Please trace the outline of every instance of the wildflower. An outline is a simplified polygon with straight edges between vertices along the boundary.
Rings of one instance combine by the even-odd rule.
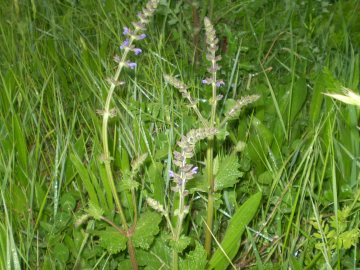
[[[141,34],[135,38],[138,40],[142,40],[146,38],[146,34],[142,33],[144,34]]]
[[[198,170],[198,167],[194,166],[196,167],[194,167],[191,169],[191,173],[196,174],[197,174]]]
[[[225,84],[223,80],[220,80],[216,82],[216,86],[219,87],[226,85]]]
[[[169,170],[169,177],[173,178],[175,175],[173,171]]]
[[[134,69],[137,65],[137,64],[133,62],[127,61],[126,63],[127,67],[131,68],[129,69]]]
[[[129,46],[129,41],[127,38],[122,44],[120,47],[121,51],[122,50]]]
[[[123,35],[129,35],[130,33],[130,29],[127,27],[123,27]]]
[[[138,55],[143,51],[139,48],[135,48],[131,50],[133,51],[135,55]]]

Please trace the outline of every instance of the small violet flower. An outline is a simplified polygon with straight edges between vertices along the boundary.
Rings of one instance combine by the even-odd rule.
[[[137,65],[137,64],[133,62],[127,61],[126,63],[128,68],[129,67],[130,69],[134,69]]]
[[[142,34],[137,37],[138,40],[142,40],[146,38],[146,34]]]
[[[204,84],[208,84],[208,81],[205,79],[203,79],[202,82]]]
[[[169,177],[173,178],[175,175],[173,171],[169,170]]]
[[[198,171],[198,167],[193,167],[191,170],[192,175],[193,174],[196,174]]]
[[[143,52],[142,51],[140,48],[134,48],[133,51],[135,55],[138,55]]]
[[[130,31],[128,27],[123,27],[123,35],[129,35]]]
[[[224,86],[225,85],[224,81],[220,80],[216,82],[216,86],[219,87]]]
[[[126,47],[128,47],[129,43],[129,41],[127,38],[122,44],[120,47],[121,51],[122,50]]]

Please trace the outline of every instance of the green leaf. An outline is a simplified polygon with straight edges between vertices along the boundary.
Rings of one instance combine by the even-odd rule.
[[[127,248],[126,247],[127,238],[115,229],[111,227],[107,227],[106,230],[95,233],[100,237],[100,246],[107,250],[109,253],[114,254],[118,253],[123,250]]]
[[[127,259],[120,261],[118,265],[117,264],[117,269],[120,270],[131,270],[132,268],[131,262],[130,259]]]
[[[90,216],[91,216],[96,220],[100,220],[104,213],[104,210],[100,207],[94,204],[94,203],[90,201],[88,210],[87,211]]]
[[[178,241],[172,240],[169,241],[170,246],[179,253],[183,252],[184,249],[190,244],[191,240],[191,238],[184,235],[181,235],[180,239]]]
[[[263,193],[259,192],[249,198],[242,206],[238,208],[233,216],[230,221],[230,223],[226,231],[223,239],[221,243],[221,248],[223,249],[218,248],[213,255],[209,263],[209,269],[216,269],[221,270],[226,269],[230,262],[229,263],[228,257],[231,261],[235,256],[239,249],[242,235],[246,227],[255,215],[260,204],[262,194]],[[222,253],[225,252],[226,256]]]
[[[196,241],[196,245],[195,250],[191,251],[186,257],[185,259],[181,259],[180,262],[180,269],[198,270],[205,269],[207,261],[207,255],[205,250],[202,245],[197,242]]]
[[[159,224],[161,221],[161,215],[155,212],[144,212],[140,217],[137,224],[134,235],[133,235],[132,239],[135,247],[140,247],[144,249],[148,249],[153,241],[154,240],[154,236],[159,233]]]
[[[134,189],[135,190],[139,187],[139,183],[132,179],[127,177],[123,177],[125,178],[121,181],[121,184],[119,190],[120,192],[125,191],[130,191]]]
[[[57,243],[54,248],[54,258],[55,258],[64,263],[66,263],[68,261],[69,257],[69,250],[65,244],[61,243]]]
[[[231,155],[229,156],[225,156],[224,158],[220,158],[218,171],[215,178],[215,191],[221,190],[225,188],[231,187],[236,184],[241,176],[243,176],[243,173],[239,171],[239,167],[240,167],[237,156],[235,155]]]
[[[80,177],[84,184],[85,188],[89,195],[90,199],[94,204],[99,205],[100,205],[98,199],[97,194],[95,190],[95,188],[92,182],[88,172],[86,168],[77,155],[71,154],[70,157],[70,159],[75,167]]]

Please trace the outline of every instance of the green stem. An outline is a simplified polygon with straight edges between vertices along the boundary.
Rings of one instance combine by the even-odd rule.
[[[208,184],[209,188],[208,194],[207,215],[207,227],[205,235],[205,249],[209,257],[211,254],[211,250],[212,236],[211,231],[213,226],[214,206],[214,177],[213,173],[214,145],[214,136],[208,140],[207,157],[207,165],[206,163],[207,171]],[[210,128],[214,128],[216,116],[217,98],[216,83],[217,78],[216,76],[216,72],[213,72],[212,77],[212,102],[210,122]],[[213,60],[212,63],[212,67],[215,67],[217,61]],[[215,60],[215,55],[214,58]]]
[[[214,186],[213,165],[213,139],[209,140],[208,144],[207,155],[207,165],[206,163],[208,180],[209,189],[208,193],[207,214],[207,226],[205,236],[205,249],[209,257],[211,254],[211,247],[212,237],[211,232],[213,224],[214,208],[214,195],[213,197],[214,190]]]
[[[111,85],[107,97],[105,105],[103,118],[102,129],[102,140],[103,148],[104,154],[103,152],[105,163],[105,168],[107,176],[116,206],[120,216],[122,224],[127,231],[128,227],[126,220],[116,189],[114,181],[111,166],[111,162],[110,164],[111,159],[108,142],[108,122],[110,115],[110,105],[115,87],[115,83],[111,83]],[[125,60],[129,50],[125,48],[124,54],[123,54],[116,72],[113,79],[117,81],[122,70],[123,64]]]

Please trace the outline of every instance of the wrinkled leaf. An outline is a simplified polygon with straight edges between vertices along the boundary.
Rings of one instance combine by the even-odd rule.
[[[215,178],[215,189],[216,191],[221,190],[225,188],[231,187],[236,184],[241,176],[243,176],[243,173],[239,171],[239,167],[240,167],[237,156],[235,155],[232,155],[228,156],[223,157],[225,158],[220,158],[218,171]]]
[[[126,246],[127,238],[119,232],[113,228],[111,227],[107,227],[106,230],[95,233],[100,237],[100,245],[110,253],[113,254],[119,253],[121,251],[126,249]]]
[[[191,238],[184,235],[182,235],[178,241],[171,240],[170,242],[170,246],[179,253],[180,253],[190,244],[191,240]]]
[[[205,269],[207,261],[207,255],[205,250],[202,245],[197,242],[196,241],[196,245],[195,250],[191,251],[186,257],[185,259],[181,259],[180,262],[180,269],[191,269],[198,270]]]
[[[137,224],[135,232],[132,238],[135,247],[140,247],[144,249],[148,249],[153,241],[154,240],[154,236],[159,233],[159,224],[161,221],[161,215],[155,212],[144,212],[140,217]]]

